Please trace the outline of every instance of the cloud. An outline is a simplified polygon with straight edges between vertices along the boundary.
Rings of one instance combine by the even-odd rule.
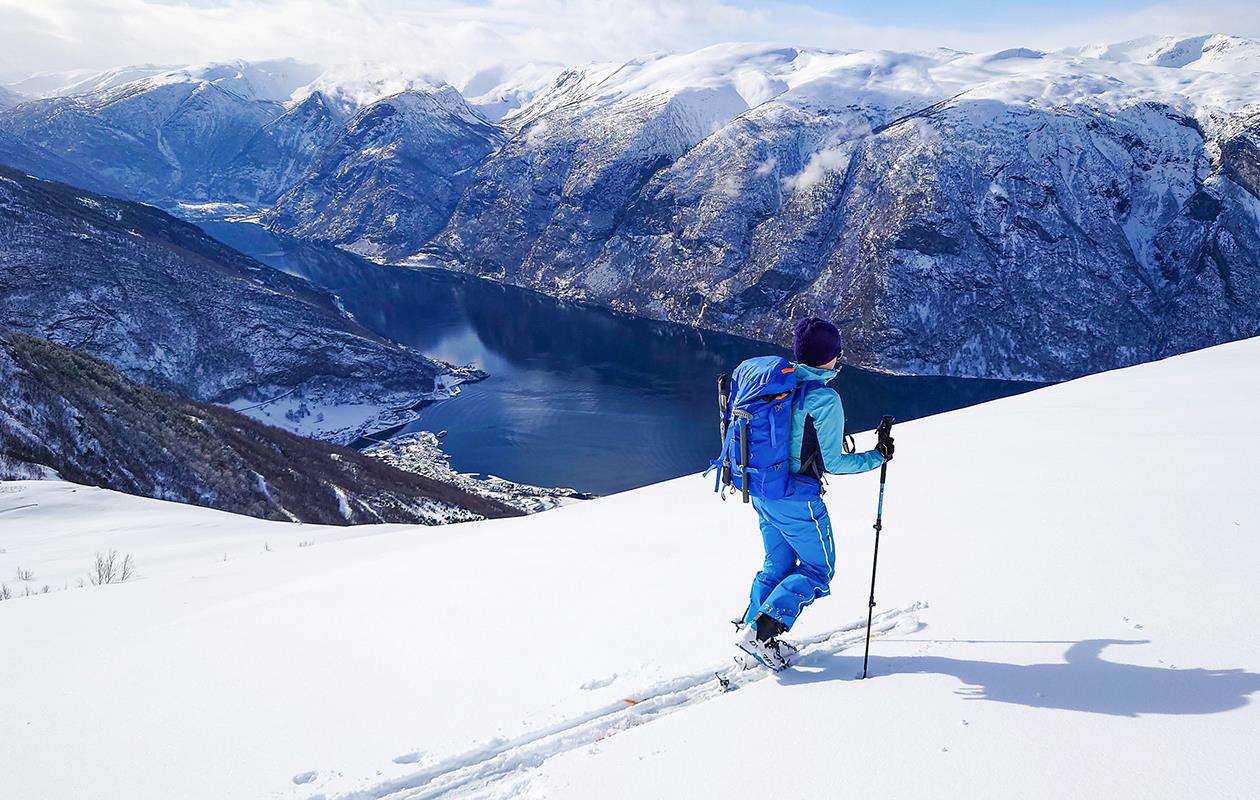
[[[717,0],[678,3],[661,0],[491,0],[485,3],[461,3],[444,0],[216,0],[193,3],[137,0],[0,0],[0,49],[11,70],[24,76],[33,72],[87,68],[97,69],[139,63],[192,63],[217,60],[293,57],[330,65],[370,61],[403,66],[461,83],[478,71],[502,62],[559,61],[566,63],[626,59],[646,52],[695,48],[711,39],[736,38],[757,27],[760,15]]]
[[[1104,1],[1096,12],[1067,14],[1048,22],[1046,7],[1023,23],[960,18],[953,24],[929,24],[891,6],[870,19],[837,12],[831,3],[781,2],[752,4],[739,0],[395,0],[39,0],[0,0],[0,66],[9,80],[38,71],[109,67],[147,62],[183,64],[215,60],[293,57],[330,65],[371,61],[439,76],[460,86],[480,71],[500,63],[621,61],[650,52],[694,49],[722,41],[765,41],[834,48],[920,49],[941,46],[980,51],[1022,46],[1047,48],[1129,38],[1144,34],[1215,30],[1260,36],[1260,5],[1223,0],[1208,9],[1162,4],[1110,13]]]
[[[828,175],[842,172],[847,169],[854,148],[851,143],[822,149],[812,154],[800,172],[782,179],[782,184],[785,190],[792,193],[804,191],[814,187]]]

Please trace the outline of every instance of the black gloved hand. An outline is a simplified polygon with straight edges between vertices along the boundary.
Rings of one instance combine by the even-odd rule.
[[[892,425],[894,421],[893,417],[885,415],[882,419],[880,424],[877,430],[878,442],[876,449],[884,458],[885,462],[892,460],[895,449],[894,442],[891,432]]]
[[[894,439],[890,436],[876,444],[876,449],[884,458],[885,461],[892,461],[895,449]]]

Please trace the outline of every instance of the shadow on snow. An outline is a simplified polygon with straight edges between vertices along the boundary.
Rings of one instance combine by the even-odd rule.
[[[957,692],[965,697],[1037,707],[1134,717],[1144,714],[1213,714],[1245,706],[1251,693],[1260,691],[1260,674],[1237,669],[1172,668],[1133,665],[1102,659],[1102,650],[1111,645],[1147,644],[1146,640],[1093,639],[1072,643],[1059,663],[1016,664],[970,660],[936,656],[870,657],[872,677],[891,674],[924,673],[952,676],[965,685]],[[797,667],[778,676],[781,683],[787,685],[834,680],[850,680],[861,671],[861,655],[841,654],[819,654],[803,658]]]

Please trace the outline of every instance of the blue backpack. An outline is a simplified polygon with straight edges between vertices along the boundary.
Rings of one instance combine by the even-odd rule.
[[[799,394],[794,365],[780,356],[763,356],[749,359],[739,364],[730,377],[719,376],[719,408],[721,416],[722,451],[706,471],[719,470],[715,480],[715,492],[726,485],[742,492],[744,502],[749,502],[750,495],[762,499],[781,499],[789,493],[792,406]]]

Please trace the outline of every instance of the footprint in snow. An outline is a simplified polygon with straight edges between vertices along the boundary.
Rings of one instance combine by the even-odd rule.
[[[422,756],[421,751],[415,751],[399,755],[392,759],[393,763],[400,764],[414,764],[419,762]]]
[[[318,775],[318,771],[308,771],[293,775],[292,782],[297,785],[307,784],[315,780]]]
[[[581,690],[594,690],[606,687],[610,685],[617,679],[618,675],[614,673],[606,677],[594,679],[588,681],[580,685]]]

